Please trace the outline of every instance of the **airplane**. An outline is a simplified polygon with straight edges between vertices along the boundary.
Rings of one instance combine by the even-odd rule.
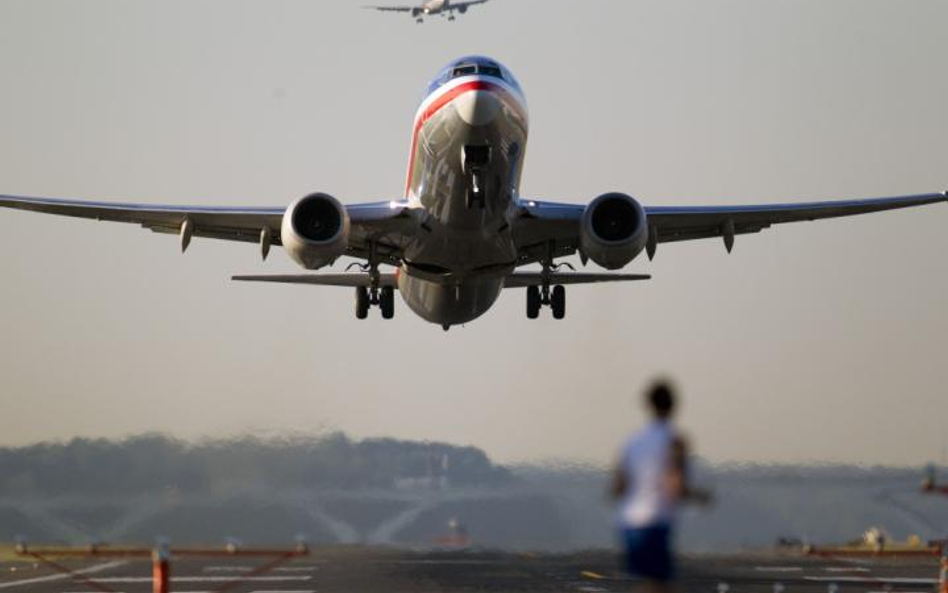
[[[448,20],[455,20],[454,11],[464,14],[470,6],[485,3],[490,0],[465,0],[461,1],[443,0],[427,0],[420,5],[410,6],[364,6],[363,8],[392,12],[410,12],[415,19],[417,23],[422,23],[424,16],[443,15],[448,14]]]
[[[557,264],[557,259],[577,254],[584,266],[589,260],[608,270],[620,270],[644,252],[651,261],[661,243],[720,237],[729,253],[737,236],[761,231],[776,224],[832,218],[948,201],[948,192],[858,200],[736,206],[645,206],[627,193],[608,192],[582,205],[523,198],[519,191],[528,133],[528,113],[523,91],[513,74],[501,63],[483,56],[468,56],[452,61],[434,77],[414,117],[405,189],[401,199],[344,205],[328,193],[311,193],[284,207],[179,206],[0,196],[0,206],[52,214],[139,224],[152,231],[179,235],[182,253],[196,236],[258,244],[263,259],[278,244],[305,270],[319,270],[346,256],[357,259],[358,272],[233,276],[233,280],[347,287],[355,290],[355,317],[365,319],[372,307],[378,307],[384,320],[394,317],[395,290],[416,315],[445,329],[478,319],[494,305],[503,289],[526,288],[526,317],[536,319],[543,307],[550,307],[554,320],[566,317],[565,285],[650,279],[646,274],[576,272],[569,263]],[[517,271],[530,264],[539,265],[540,271]],[[395,267],[393,272],[380,272],[382,265]]]

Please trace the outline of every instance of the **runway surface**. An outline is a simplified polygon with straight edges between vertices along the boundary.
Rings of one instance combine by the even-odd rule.
[[[240,559],[179,559],[172,562],[171,592],[210,592],[222,589],[236,579],[246,578],[240,585],[226,590],[247,593],[342,593],[507,592],[614,593],[635,590],[635,582],[619,572],[614,554],[603,552],[568,554],[525,554],[474,552],[421,552],[353,547],[314,549],[309,556],[299,558],[271,572],[249,577],[248,573],[263,562]],[[933,592],[938,575],[937,558],[896,559],[892,558],[844,559],[809,558],[789,553],[688,556],[680,559],[681,590],[688,592],[730,593],[859,592]],[[40,564],[29,562],[0,562],[0,593],[83,593],[101,590],[89,583],[77,582]],[[151,592],[151,567],[150,562],[100,559],[62,562],[112,591],[128,593]]]

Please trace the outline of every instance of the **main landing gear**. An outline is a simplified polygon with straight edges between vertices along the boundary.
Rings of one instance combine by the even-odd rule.
[[[541,307],[545,305],[551,308],[553,318],[559,320],[564,319],[566,308],[565,287],[561,285],[552,286],[552,288],[548,285],[541,287],[536,285],[527,287],[527,317],[530,319],[535,319],[539,317]]]
[[[370,306],[378,306],[381,311],[382,319],[392,319],[394,316],[394,297],[395,291],[393,286],[385,286],[380,288],[356,287],[356,295],[355,314],[358,319],[367,319]]]
[[[547,244],[545,257],[541,261],[542,268],[541,277],[541,284],[527,287],[526,311],[528,319],[535,319],[539,317],[540,309],[544,306],[550,306],[554,319],[561,320],[565,318],[566,308],[565,286],[559,285],[551,286],[552,274],[558,272],[561,268],[566,267],[573,270],[573,266],[568,263],[554,264],[555,244],[551,242]]]
[[[388,320],[394,317],[395,288],[391,286],[381,286],[381,275],[378,268],[379,264],[375,241],[369,243],[369,255],[367,264],[352,263],[347,269],[355,267],[368,274],[370,281],[370,286],[358,286],[355,290],[355,316],[360,320],[368,318],[369,309],[373,306],[378,306],[381,311],[382,318]]]

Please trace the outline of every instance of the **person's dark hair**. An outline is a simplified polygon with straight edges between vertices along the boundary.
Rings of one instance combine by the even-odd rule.
[[[655,416],[662,418],[666,418],[670,417],[674,409],[675,403],[675,397],[673,388],[667,381],[658,381],[653,383],[646,393],[648,404]]]

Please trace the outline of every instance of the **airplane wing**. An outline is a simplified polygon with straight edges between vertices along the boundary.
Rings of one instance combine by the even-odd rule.
[[[465,11],[468,7],[473,5],[482,4],[487,2],[490,0],[468,0],[460,1],[452,0],[446,7],[447,10],[458,10]]]
[[[645,207],[647,221],[657,243],[721,237],[759,232],[776,224],[841,217],[924,205],[948,201],[948,192],[905,196],[855,200],[776,204],[765,204],[738,206],[658,207]],[[555,257],[574,254],[579,247],[579,224],[586,205],[533,201],[525,201],[515,236],[523,258],[520,263],[528,263],[543,258],[551,241]]]
[[[380,11],[403,12],[411,12],[418,7],[406,6],[373,6],[370,5],[361,7],[367,9],[372,9]]]
[[[264,257],[269,245],[281,245],[280,232],[284,208],[260,207],[228,207],[160,205],[40,198],[0,195],[0,207],[104,221],[134,223],[158,233],[178,234],[182,236],[182,249],[186,248],[191,236],[264,244],[265,234],[267,246],[264,250]],[[367,241],[371,238],[376,242],[383,259],[397,261],[403,246],[405,224],[410,221],[408,209],[400,204],[387,202],[346,205],[351,221],[350,249],[348,255],[365,258],[368,253]],[[189,225],[187,240],[182,230],[187,221]]]

